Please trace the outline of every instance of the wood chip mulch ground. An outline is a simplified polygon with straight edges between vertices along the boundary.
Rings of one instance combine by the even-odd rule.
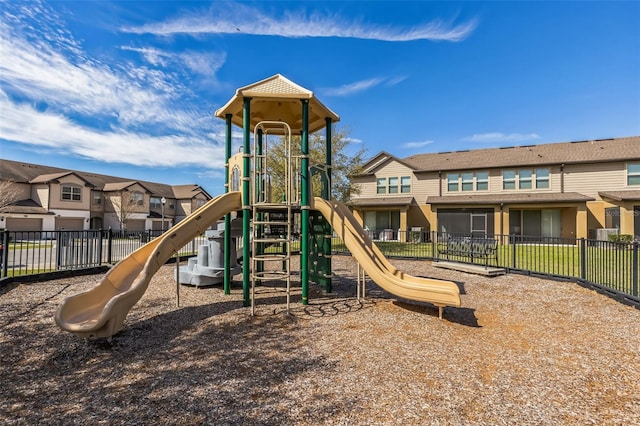
[[[356,301],[356,262],[348,256],[333,257],[334,292],[328,295],[312,284],[309,305],[302,306],[297,282],[288,316],[281,285],[259,287],[255,317],[242,304],[241,282],[235,282],[231,295],[224,295],[219,286],[206,289],[180,286],[180,307],[176,306],[175,265],[166,265],[153,277],[149,290],[127,317],[124,328],[112,341],[80,339],[55,327],[53,314],[63,298],[98,284],[100,275],[28,284],[12,284],[0,290],[0,424],[126,425],[640,425],[640,310],[571,283],[517,275],[490,278],[435,268],[428,262],[391,260],[398,268],[415,275],[455,280],[461,288],[463,308],[445,308],[443,321],[432,305],[399,300],[369,282],[365,301]]]

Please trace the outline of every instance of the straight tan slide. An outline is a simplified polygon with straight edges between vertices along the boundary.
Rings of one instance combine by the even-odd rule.
[[[461,306],[459,286],[450,281],[424,278],[412,276],[396,269],[386,258],[375,245],[367,233],[357,221],[346,205],[336,201],[328,201],[315,196],[313,208],[321,213],[329,222],[334,230],[343,241],[353,256],[375,283],[388,292],[396,296],[411,300],[431,303],[438,307],[441,315],[443,306],[452,306],[457,307]]]

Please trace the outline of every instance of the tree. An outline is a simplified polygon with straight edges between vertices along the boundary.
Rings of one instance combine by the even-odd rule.
[[[0,210],[14,203],[18,200],[19,190],[17,186],[14,182],[7,180],[3,181],[0,181]]]
[[[359,193],[359,188],[350,182],[350,176],[361,172],[366,152],[365,148],[354,143],[349,137],[349,130],[345,127],[333,127],[331,148],[332,154],[332,166],[331,171],[332,179],[331,198],[343,202],[348,202],[353,194]],[[267,155],[267,173],[271,182],[271,197],[273,201],[280,201],[285,191],[285,181],[286,149],[283,137],[277,138],[270,137],[266,142],[264,148]],[[309,146],[310,166],[326,164],[325,145],[325,133],[321,131],[309,135]],[[311,180],[313,196],[320,196],[322,187],[322,173],[314,173]],[[292,139],[292,152],[294,156],[300,155],[301,137],[295,135]]]
[[[127,222],[133,215],[139,211],[138,206],[138,198],[133,193],[127,190],[121,190],[121,191],[110,193],[108,198],[112,205],[115,213],[120,223],[120,230],[127,230]]]

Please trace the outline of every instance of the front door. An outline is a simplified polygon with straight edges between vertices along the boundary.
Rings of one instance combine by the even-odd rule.
[[[487,234],[487,213],[471,213],[470,217],[471,223],[471,232],[472,236],[478,236],[484,238]]]

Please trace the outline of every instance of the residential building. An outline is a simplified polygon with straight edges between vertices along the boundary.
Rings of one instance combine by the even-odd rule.
[[[404,239],[402,231],[415,230],[488,235],[496,234],[541,237],[587,238],[596,236],[598,229],[606,228],[622,234],[631,234],[640,240],[640,136],[621,138],[421,154],[400,159],[386,152],[379,152],[364,165],[364,172],[352,179],[360,187],[360,193],[352,198],[352,209],[363,225],[379,237],[393,232],[396,238]]]
[[[195,184],[173,186],[165,184],[143,181],[15,161],[0,159],[0,180],[6,198],[10,194],[10,205],[0,206],[0,228],[15,231],[51,231],[59,229],[105,229],[137,231],[167,229],[190,214],[212,197],[201,187]]]

